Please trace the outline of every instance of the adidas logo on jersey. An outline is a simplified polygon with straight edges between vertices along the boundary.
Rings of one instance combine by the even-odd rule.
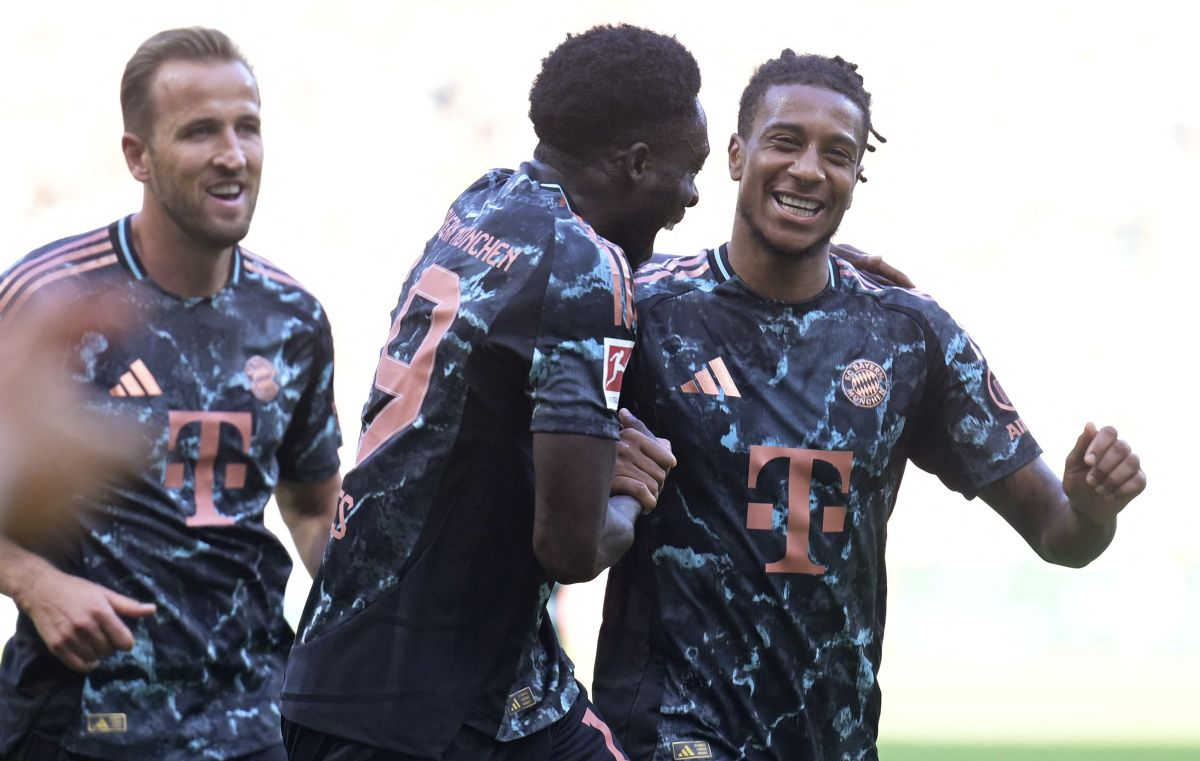
[[[510,713],[518,713],[531,707],[536,703],[531,688],[527,687],[509,696],[509,709]]]
[[[126,713],[106,713],[104,714],[86,714],[87,733],[124,733],[128,731]]]
[[[672,743],[671,747],[672,751],[672,758],[676,761],[681,761],[685,759],[711,759],[713,756],[710,745],[704,741],[677,741]]]
[[[709,361],[700,371],[696,372],[693,379],[684,383],[680,388],[684,393],[716,396],[723,393],[727,397],[740,398],[740,392],[722,359],[718,357]]]
[[[158,396],[163,393],[153,375],[141,359],[137,359],[131,365],[129,370],[122,375],[118,383],[110,389],[110,395],[116,397],[135,397]]]

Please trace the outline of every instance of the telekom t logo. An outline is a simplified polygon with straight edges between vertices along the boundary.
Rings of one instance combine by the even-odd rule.
[[[823,575],[827,567],[812,562],[809,557],[810,514],[809,510],[813,463],[818,460],[836,467],[841,478],[841,491],[848,495],[853,456],[851,451],[826,451],[755,445],[751,447],[748,480],[748,486],[755,489],[761,471],[767,463],[780,458],[788,460],[789,466],[787,498],[786,551],[782,558],[765,566],[767,573],[799,573]],[[748,504],[746,525],[749,530],[772,530],[774,506],[770,503],[752,503]],[[823,509],[822,532],[827,533],[839,533],[844,530],[846,507],[825,505]]]
[[[252,430],[252,415],[248,412],[181,411],[171,410],[169,414],[169,429],[168,450],[174,453],[180,432],[190,424],[200,424],[199,453],[194,469],[196,512],[185,521],[188,527],[232,525],[235,520],[218,512],[213,499],[214,478],[222,424],[236,429],[241,434],[241,452],[249,454]],[[245,485],[246,467],[244,463],[229,463],[224,465],[224,487],[238,490]],[[167,488],[181,488],[184,484],[185,464],[181,462],[167,464],[164,483]]]

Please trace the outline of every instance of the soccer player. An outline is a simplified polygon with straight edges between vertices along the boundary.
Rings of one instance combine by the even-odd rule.
[[[708,153],[705,117],[697,99],[701,76],[693,57],[676,39],[633,26],[601,26],[569,38],[546,57],[530,93],[530,116],[539,139],[533,159],[514,170],[490,170],[455,200],[405,281],[365,409],[356,463],[344,481],[330,541],[289,660],[283,694],[284,735],[291,759],[623,759],[572,672],[545,608],[553,585],[592,579],[629,546],[640,510],[652,507],[660,482],[635,488],[612,476],[619,429],[617,399],[634,335],[632,276],[629,262],[649,258],[657,232],[698,201],[694,180]],[[673,463],[664,447],[660,464]]]
[[[263,523],[264,508],[273,491],[305,565],[314,572],[323,549],[337,496],[339,432],[332,400],[332,344],[328,321],[318,301],[278,268],[238,245],[249,229],[258,191],[263,153],[257,80],[242,55],[221,31],[195,28],[165,31],[143,42],[127,64],[120,91],[125,128],[121,146],[131,175],[144,187],[141,211],[99,229],[52,243],[26,256],[0,278],[0,315],[5,326],[21,322],[35,307],[46,309],[80,297],[118,306],[130,315],[120,332],[96,324],[77,346],[78,377],[99,395],[93,406],[108,415],[142,422],[150,454],[134,480],[115,483],[76,511],[79,531],[63,542],[29,547],[0,541],[0,591],[16,600],[21,615],[0,667],[0,754],[6,759],[283,759],[278,708],[284,660],[293,636],[283,617],[282,600],[291,565],[286,549]]]
[[[1081,567],[1102,552],[1114,536],[1117,513],[1146,486],[1138,458],[1111,428],[1084,427],[1059,479],[1040,458],[1040,449],[970,337],[931,298],[914,290],[880,285],[830,250],[830,241],[850,203],[872,128],[869,96],[854,66],[840,59],[785,53],[759,68],[742,95],[737,132],[729,141],[727,165],[739,188],[731,240],[696,256],[643,267],[637,275],[638,342],[627,373],[623,400],[652,430],[671,441],[677,461],[654,512],[641,523],[633,548],[610,571],[594,684],[597,705],[631,758],[814,761],[875,759],[880,697],[878,681],[886,597],[884,550],[887,523],[909,460],[967,497],[981,496],[1048,562]]]

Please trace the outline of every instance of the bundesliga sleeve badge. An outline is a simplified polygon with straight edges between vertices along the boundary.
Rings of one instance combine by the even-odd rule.
[[[608,409],[616,411],[618,408],[624,373],[629,363],[634,346],[634,341],[604,337],[604,376],[603,387]]]

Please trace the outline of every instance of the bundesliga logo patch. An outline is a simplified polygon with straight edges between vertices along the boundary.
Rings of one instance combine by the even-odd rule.
[[[632,341],[605,337],[604,342],[604,381],[603,386],[608,408],[614,411],[618,409],[623,377],[631,357],[634,345]]]
[[[862,408],[873,408],[879,405],[887,396],[889,389],[889,382],[886,371],[877,363],[864,359],[857,359],[844,370],[842,378],[842,389],[847,398],[855,405]]]

